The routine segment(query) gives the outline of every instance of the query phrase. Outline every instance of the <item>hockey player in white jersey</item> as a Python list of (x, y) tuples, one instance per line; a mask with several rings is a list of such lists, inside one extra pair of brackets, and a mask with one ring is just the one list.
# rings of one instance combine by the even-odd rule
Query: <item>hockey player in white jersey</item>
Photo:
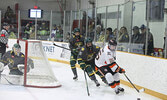
[(116, 59), (116, 49), (117, 43), (116, 41), (111, 39), (110, 41), (109, 39), (108, 45), (107, 45), (99, 51), (98, 55), (96, 56), (95, 63), (97, 67), (97, 70), (102, 73), (105, 77), (107, 81), (109, 86), (114, 89), (115, 93), (118, 94), (121, 92), (124, 92), (124, 89), (120, 87), (120, 80), (119, 73), (125, 73), (125, 70), (119, 66), (118, 65), (115, 61)]

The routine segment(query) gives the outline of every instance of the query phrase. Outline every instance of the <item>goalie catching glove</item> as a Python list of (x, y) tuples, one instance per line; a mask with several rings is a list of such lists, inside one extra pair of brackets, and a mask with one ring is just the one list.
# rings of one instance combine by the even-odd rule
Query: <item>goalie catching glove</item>
[[(17, 65), (17, 66), (20, 72), (21, 71), (23, 74), (24, 72), (24, 68), (25, 68), (24, 64), (21, 64)], [(27, 74), (30, 70), (30, 67), (28, 65), (27, 68)]]

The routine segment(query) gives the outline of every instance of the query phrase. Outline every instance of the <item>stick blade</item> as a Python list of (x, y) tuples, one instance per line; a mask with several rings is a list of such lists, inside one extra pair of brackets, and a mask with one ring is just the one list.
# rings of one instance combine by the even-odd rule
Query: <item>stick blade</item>
[(138, 91), (140, 92), (144, 92), (146, 90), (143, 88)]

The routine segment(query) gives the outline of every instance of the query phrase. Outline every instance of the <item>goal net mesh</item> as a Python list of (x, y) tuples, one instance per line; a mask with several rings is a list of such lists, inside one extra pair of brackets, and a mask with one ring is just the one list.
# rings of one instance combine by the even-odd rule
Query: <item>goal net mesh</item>
[[(43, 50), (42, 43), (41, 41), (34, 40), (30, 40), (22, 41), (24, 40), (19, 40), (19, 44), (21, 45), (21, 52), (25, 54), (25, 61), (26, 63), (27, 61), (27, 65), (25, 64), (26, 67), (28, 64), (28, 59), (32, 59), (34, 64), (34, 69), (30, 68), (30, 71), (28, 73), (24, 73), (24, 84), (25, 86), (36, 87), (52, 88), (61, 86), (57, 79), (56, 78), (54, 74), (50, 64), (46, 55)], [(28, 71), (25, 68), (26, 72)]]

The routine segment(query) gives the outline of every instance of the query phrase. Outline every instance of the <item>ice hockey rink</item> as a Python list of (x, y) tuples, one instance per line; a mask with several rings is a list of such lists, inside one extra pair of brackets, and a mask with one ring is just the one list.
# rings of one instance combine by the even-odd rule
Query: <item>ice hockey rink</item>
[(58, 79), (62, 86), (57, 88), (48, 88), (50, 89), (42, 88), (33, 88), (21, 86), (11, 85), (0, 85), (0, 100), (137, 100), (137, 98), (140, 98), (140, 100), (162, 100), (144, 93), (139, 93), (133, 88), (128, 87), (124, 85), (120, 85), (125, 89), (125, 92), (121, 94), (117, 95), (114, 92), (111, 88), (107, 86), (97, 77), (101, 85), (100, 87), (96, 87), (94, 83), (90, 79), (86, 78), (88, 79), (88, 84), (90, 95), (89, 97), (87, 94), (87, 92), (85, 82), (84, 74), (82, 70), (78, 68), (77, 70), (78, 72), (78, 81), (75, 81), (72, 79), (73, 75), (70, 68), (70, 65), (66, 64), (59, 63), (55, 62), (50, 62), (52, 66), (54, 73), (57, 79)]

